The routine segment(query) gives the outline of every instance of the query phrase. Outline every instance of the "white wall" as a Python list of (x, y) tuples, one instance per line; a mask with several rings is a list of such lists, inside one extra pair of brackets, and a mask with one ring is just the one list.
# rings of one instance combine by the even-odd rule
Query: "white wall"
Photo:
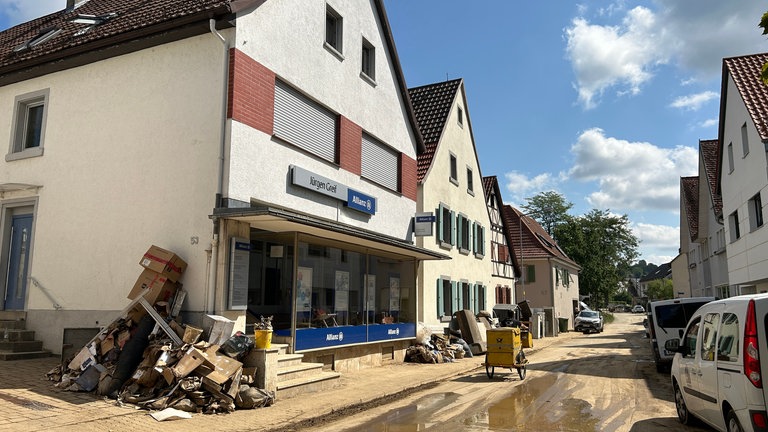
[[(491, 259), (490, 243), (492, 236), (489, 216), (484, 194), (480, 168), (478, 163), (463, 92), (465, 88), (461, 86), (449, 114), (443, 134), (434, 156), (431, 166), (420, 189), (420, 206), (427, 212), (436, 212), (441, 202), (446, 205), (457, 214), (461, 213), (474, 222), (478, 222), (485, 227), (485, 255), (482, 259), (475, 257), (474, 253), (462, 254), (456, 246), (449, 248), (440, 246), (437, 235), (429, 237), (421, 237), (416, 241), (419, 246), (451, 256), (451, 260), (433, 261), (424, 261), (421, 275), (419, 282), (423, 297), (419, 320), (436, 327), (440, 322), (436, 309), (437, 295), (436, 280), (442, 276), (448, 276), (454, 281), (464, 280), (472, 284), (481, 283), (486, 286), (486, 305), (480, 309), (489, 310), (495, 302), (495, 279), (492, 279), (493, 267)], [(450, 154), (456, 155), (458, 186), (450, 181)], [(473, 171), (473, 194), (468, 193), (467, 166)], [(457, 106), (464, 112), (463, 127), (458, 124)], [(437, 232), (437, 223), (433, 231)]]
[[(721, 182), (723, 201), (723, 210), (726, 228), (727, 262), (730, 285), (748, 284), (768, 278), (768, 227), (764, 225), (750, 233), (748, 201), (758, 193), (761, 193), (764, 208), (763, 215), (768, 216), (764, 206), (768, 203), (766, 191), (768, 185), (766, 151), (733, 80), (729, 75), (727, 83), (727, 96), (723, 135), (722, 174)], [(732, 242), (733, 237), (728, 221), (731, 214), (738, 209), (741, 238)], [(741, 127), (746, 121), (749, 145), (749, 153), (743, 157)], [(727, 149), (729, 143), (733, 143), (734, 171), (730, 174)]]
[[(383, 37), (379, 30), (373, 4), (367, 1), (333, 0), (328, 2), (343, 18), (343, 61), (324, 47), (326, 2), (321, 0), (303, 1), (265, 2), (253, 12), (239, 16), (234, 46), (275, 73), (280, 78), (329, 109), (349, 119), (389, 146), (416, 160), (416, 142), (409, 125)], [(407, 238), (411, 219), (416, 211), (415, 202), (325, 161), (295, 150), (292, 146), (276, 142), (268, 135), (236, 122), (231, 123), (231, 162), (229, 166), (228, 197), (247, 202), (253, 199), (295, 209), (321, 217), (379, 232), (399, 238)], [(378, 213), (370, 218), (342, 208), (341, 203), (312, 192), (286, 194), (289, 164), (295, 164), (310, 171), (340, 182), (377, 198)], [(376, 84), (372, 84), (360, 76), (362, 36), (376, 47)]]

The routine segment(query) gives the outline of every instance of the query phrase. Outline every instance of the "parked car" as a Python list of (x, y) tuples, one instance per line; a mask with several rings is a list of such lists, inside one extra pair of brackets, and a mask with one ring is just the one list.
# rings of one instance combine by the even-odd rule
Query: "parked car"
[(574, 320), (574, 327), (575, 331), (580, 331), (586, 334), (593, 332), (603, 332), (604, 328), (604, 322), (602, 314), (598, 311), (586, 310), (581, 310)]
[(645, 308), (641, 305), (638, 304), (638, 305), (633, 306), (632, 310), (632, 313), (645, 313)]
[(675, 353), (671, 369), (671, 376), (678, 418), (684, 425), (695, 416), (719, 431), (765, 431), (768, 423), (767, 403), (768, 399), (768, 389), (762, 381), (762, 369), (768, 370), (768, 329), (765, 324), (768, 319), (768, 293), (733, 297), (708, 303), (697, 310), (690, 320), (682, 336), (682, 340), (672, 339), (665, 343), (665, 350)]
[(699, 307), (716, 299), (712, 297), (692, 297), (658, 301), (650, 303), (648, 316), (650, 333), (650, 340), (657, 371), (662, 372), (668, 370), (673, 358), (674, 353), (665, 350), (665, 344), (667, 340), (680, 338), (683, 330), (691, 317)]

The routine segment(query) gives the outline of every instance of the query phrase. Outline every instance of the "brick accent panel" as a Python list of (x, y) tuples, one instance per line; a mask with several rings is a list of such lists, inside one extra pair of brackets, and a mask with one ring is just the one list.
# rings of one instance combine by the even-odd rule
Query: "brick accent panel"
[(361, 175), (362, 139), (362, 127), (343, 116), (339, 116), (339, 163), (341, 168), (357, 175)]
[(403, 196), (412, 200), (417, 201), (417, 161), (403, 154), (400, 154), (400, 188)]
[(268, 134), (273, 135), (274, 115), (275, 79), (274, 73), (238, 49), (232, 48), (230, 52), (229, 77), (229, 91), (227, 113), (228, 118), (235, 120)]

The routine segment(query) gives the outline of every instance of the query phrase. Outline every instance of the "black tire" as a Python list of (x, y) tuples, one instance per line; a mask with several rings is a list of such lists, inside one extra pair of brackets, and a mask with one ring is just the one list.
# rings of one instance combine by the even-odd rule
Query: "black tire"
[(688, 410), (684, 400), (682, 392), (677, 382), (673, 382), (673, 388), (675, 401), (675, 405), (679, 421), (683, 424), (687, 425), (691, 424), (692, 416)]
[(731, 408), (728, 412), (726, 419), (726, 430), (729, 432), (742, 432), (745, 430), (741, 426), (735, 413)]

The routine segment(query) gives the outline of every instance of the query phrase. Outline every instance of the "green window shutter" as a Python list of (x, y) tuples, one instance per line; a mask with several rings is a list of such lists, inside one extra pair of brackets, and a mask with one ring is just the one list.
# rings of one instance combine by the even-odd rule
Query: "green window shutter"
[(485, 245), (486, 243), (485, 228), (484, 226), (480, 226), (481, 239), (480, 240), (478, 249), (479, 249), (481, 255), (485, 256)]
[(463, 223), (463, 219), (462, 215), (458, 214), (456, 218), (457, 236), (457, 242), (456, 244), (458, 248), (462, 248), (464, 246), (463, 243), (463, 236), (464, 230)]
[(472, 252), (478, 255), (479, 251), (479, 244), (478, 240), (479, 240), (477, 233), (478, 233), (478, 229), (479, 227), (477, 223), (473, 223), (472, 226), (473, 237), (472, 248)]
[(473, 284), (469, 284), (469, 304), (472, 309), (472, 310), (476, 315), (477, 313), (477, 285)]
[(456, 222), (456, 216), (454, 211), (450, 211), (451, 227), (451, 236), (450, 243), (452, 246), (456, 245), (456, 235), (457, 231)]
[(438, 240), (439, 241), (446, 241), (443, 237), (443, 226), (444, 222), (443, 213), (443, 206), (444, 205), (440, 204), (437, 210), (437, 222), (436, 233), (435, 233)]
[(460, 303), (459, 302), (459, 298), (460, 294), (456, 291), (460, 291), (457, 288), (457, 282), (455, 281), (451, 281), (451, 304), (452, 310), (450, 311), (451, 315), (455, 312), (459, 310), (458, 308)]
[(438, 318), (445, 315), (443, 297), (443, 280), (439, 278), (437, 280), (437, 302), (436, 300), (437, 306), (437, 314)]
[(480, 296), (479, 306), (478, 306), (481, 310), (485, 310), (486, 308), (487, 296), (486, 298), (487, 291), (487, 287), (484, 285), (479, 286)]

